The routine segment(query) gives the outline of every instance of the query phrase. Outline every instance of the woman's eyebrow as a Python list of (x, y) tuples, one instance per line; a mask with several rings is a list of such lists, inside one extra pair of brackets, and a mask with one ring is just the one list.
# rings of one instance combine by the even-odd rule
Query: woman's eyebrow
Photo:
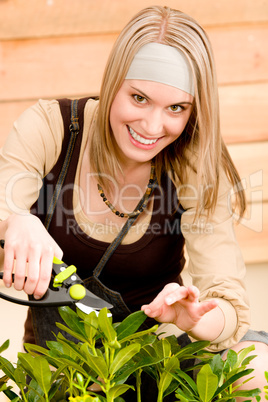
[[(151, 98), (149, 96), (139, 89), (132, 86), (131, 87), (132, 89), (138, 92), (143, 96), (149, 100), (151, 100)], [(172, 105), (176, 105), (185, 104), (193, 105), (193, 103), (192, 102), (184, 101), (180, 101), (178, 102), (172, 103)]]
[(150, 100), (152, 99), (142, 91), (139, 89), (132, 86), (131, 87), (132, 89), (140, 93), (146, 98)]

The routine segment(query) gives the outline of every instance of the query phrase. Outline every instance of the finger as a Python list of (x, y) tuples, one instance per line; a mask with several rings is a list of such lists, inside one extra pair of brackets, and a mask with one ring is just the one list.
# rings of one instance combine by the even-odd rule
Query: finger
[(165, 302), (167, 305), (171, 305), (183, 299), (188, 298), (189, 294), (188, 288), (184, 287), (185, 286), (181, 286), (167, 296), (165, 298)]
[(40, 263), (40, 268), (38, 281), (36, 287), (34, 291), (34, 298), (39, 299), (44, 295), (48, 288), (51, 278), (52, 267), (53, 265), (54, 249), (51, 247), (47, 247), (47, 248), (43, 253)]
[(30, 250), (28, 260), (28, 266), (27, 279), (25, 283), (24, 290), (27, 294), (31, 295), (33, 294), (38, 282), (40, 266), (40, 260), (41, 248), (40, 246), (36, 246)]
[(19, 249), (21, 250), (17, 250), (15, 257), (16, 261), (15, 266), (14, 288), (19, 291), (23, 289), (25, 284), (26, 273), (27, 267), (27, 254), (24, 249)]
[(12, 283), (12, 274), (14, 267), (14, 258), (15, 260), (14, 250), (7, 242), (5, 245), (4, 264), (4, 270), (3, 281), (6, 287), (11, 287)]
[(191, 302), (198, 302), (200, 294), (200, 292), (198, 288), (192, 285), (188, 287), (188, 300)]
[(58, 243), (55, 243), (54, 250), (54, 256), (60, 260), (62, 260), (63, 256), (63, 252), (61, 248), (56, 244)]
[(146, 315), (149, 311), (155, 313), (159, 312), (159, 311), (165, 303), (165, 298), (170, 294), (176, 289), (180, 287), (180, 285), (176, 283), (171, 283), (167, 285), (163, 288), (163, 289), (155, 298), (150, 304), (146, 305)]
[(212, 299), (210, 300), (204, 301), (200, 303), (199, 308), (199, 313), (201, 317), (218, 306), (218, 300), (216, 299)]

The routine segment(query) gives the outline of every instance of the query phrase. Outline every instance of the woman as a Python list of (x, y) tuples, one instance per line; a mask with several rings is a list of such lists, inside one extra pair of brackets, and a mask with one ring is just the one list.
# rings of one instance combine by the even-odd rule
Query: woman
[[(148, 316), (162, 322), (172, 322), (195, 339), (211, 340), (211, 351), (221, 351), (232, 347), (236, 350), (256, 340), (256, 352), (262, 356), (254, 360), (257, 376), (246, 385), (251, 388), (264, 386), (264, 371), (267, 367), (267, 335), (247, 332), (249, 325), (249, 307), (243, 281), (245, 269), (241, 254), (234, 235), (232, 222), (231, 189), (239, 184), (240, 179), (221, 137), (216, 76), (211, 47), (205, 32), (192, 18), (178, 11), (163, 7), (149, 7), (136, 15), (120, 34), (111, 53), (104, 75), (99, 100), (83, 100), (79, 112), (79, 121), (84, 126), (77, 139), (62, 191), (49, 225), (45, 225), (48, 219), (46, 203), (48, 195), (55, 186), (68, 144), (68, 130), (64, 130), (61, 114), (66, 116), (66, 104), (55, 101), (42, 101), (28, 110), (18, 119), (1, 153), (1, 234), (5, 241), (4, 266), (4, 284), (11, 287), (11, 273), (16, 258), (15, 288), (39, 299), (46, 290), (49, 282), (53, 255), (75, 266), (88, 287), (113, 304), (113, 315), (120, 320), (131, 311), (142, 308)], [(33, 310), (27, 322), (33, 320), (35, 341), (41, 343), (48, 338), (57, 319), (56, 312)], [(134, 216), (136, 220), (105, 266), (100, 269), (98, 263), (107, 247), (114, 239), (126, 221)], [(189, 271), (192, 276), (194, 286), (184, 287), (180, 277), (184, 264), (184, 241), (189, 255)], [(235, 206), (242, 216), (245, 209), (244, 193), (240, 190), (236, 195)], [(43, 179), (46, 192), (36, 204)], [(135, 208), (144, 193), (143, 205)]]

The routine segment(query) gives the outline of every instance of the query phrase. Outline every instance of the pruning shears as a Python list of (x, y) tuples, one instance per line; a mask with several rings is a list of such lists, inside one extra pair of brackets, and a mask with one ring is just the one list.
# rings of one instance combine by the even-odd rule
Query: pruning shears
[[(75, 304), (80, 310), (88, 314), (92, 311), (98, 311), (105, 307), (110, 309), (114, 306), (85, 288), (82, 279), (76, 274), (77, 268), (73, 265), (69, 266), (62, 261), (54, 257), (52, 271), (52, 275), (50, 283), (46, 293), (41, 299), (37, 300), (31, 299), (32, 300), (27, 300), (11, 297), (10, 295), (0, 292), (0, 297), (8, 301), (18, 304), (37, 307), (57, 307)], [(4, 249), (4, 240), (0, 240), (0, 246)], [(3, 279), (3, 272), (0, 272), (0, 279)]]

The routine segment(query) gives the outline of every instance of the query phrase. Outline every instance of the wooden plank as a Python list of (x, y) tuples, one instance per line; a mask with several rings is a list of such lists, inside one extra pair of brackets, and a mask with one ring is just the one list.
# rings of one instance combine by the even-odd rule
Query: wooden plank
[[(0, 39), (41, 37), (48, 36), (71, 35), (106, 32), (119, 32), (134, 14), (145, 7), (156, 4), (154, 0), (112, 0), (103, 0), (99, 2), (87, 0), (48, 0), (44, 1), (28, 0), (11, 0), (0, 2)], [(239, 0), (234, 1), (228, 0), (203, 0), (200, 7), (200, 0), (169, 0), (168, 5), (173, 8), (178, 8), (196, 18), (204, 26), (223, 24), (262, 22), (268, 20), (268, 1), (258, 0), (251, 1)], [(166, 0), (157, 0), (158, 5), (167, 5)]]
[(60, 97), (68, 96), (72, 94), (83, 95), (87, 93), (94, 94), (98, 93), (106, 61), (111, 48), (116, 38), (116, 35), (100, 35), (96, 36), (73, 37), (33, 40), (0, 42), (1, 68), (0, 95), (0, 100), (15, 100), (43, 98)]
[(222, 133), (224, 138), (227, 143), (238, 143), (245, 142), (264, 141), (268, 139), (268, 98), (267, 94), (268, 88), (268, 83), (258, 83), (260, 84), (248, 85), (228, 86), (219, 88)]
[(245, 262), (250, 264), (257, 263), (268, 262), (268, 203), (267, 202), (263, 203), (255, 203), (251, 205), (250, 213), (246, 220), (242, 222), (242, 223), (235, 227), (235, 230), (239, 244), (240, 245)]
[[(28, 99), (42, 97), (64, 96), (74, 93), (83, 95), (88, 92), (95, 93), (99, 91), (102, 74), (109, 54), (117, 34), (106, 35), (86, 36), (14, 41), (0, 41), (0, 100)], [(215, 57), (218, 70), (218, 83), (222, 85), (252, 82), (268, 81), (268, 49), (267, 45), (268, 31), (268, 25), (229, 30), (210, 29), (209, 34), (214, 46)], [(250, 41), (250, 47), (248, 37), (256, 38)]]
[(268, 23), (261, 25), (248, 25), (232, 27), (220, 27), (208, 29), (207, 32), (212, 44), (214, 50), (218, 82), (223, 85), (234, 83), (243, 83), (253, 81), (259, 81), (267, 80), (268, 68)]
[[(260, 141), (268, 141), (268, 117), (267, 113), (268, 107), (268, 83), (264, 84), (259, 84), (243, 86), (220, 87), (221, 120), (223, 136), (226, 142), (230, 144), (247, 142), (248, 143)], [(0, 114), (1, 118), (0, 137), (0, 146), (2, 145), (13, 123), (22, 112), (25, 109), (38, 100), (38, 94), (36, 98), (20, 101), (0, 102)], [(67, 93), (66, 95), (72, 97), (87, 96), (86, 89), (83, 93), (84, 86), (81, 90), (80, 94), (75, 91)], [(56, 93), (57, 83), (54, 89), (51, 85), (51, 98), (60, 97), (65, 94)], [(87, 82), (86, 87), (90, 89), (95, 86), (90, 75)], [(22, 96), (26, 96), (28, 93), (26, 84), (22, 92)], [(65, 76), (67, 83), (68, 87), (68, 80)], [(74, 76), (74, 81), (77, 79)]]
[(235, 145), (229, 145), (228, 149), (233, 160), (238, 170), (246, 192), (248, 202), (261, 202), (263, 201), (268, 202), (268, 163), (267, 159), (268, 151), (268, 141), (264, 142), (249, 143), (243, 143)]

